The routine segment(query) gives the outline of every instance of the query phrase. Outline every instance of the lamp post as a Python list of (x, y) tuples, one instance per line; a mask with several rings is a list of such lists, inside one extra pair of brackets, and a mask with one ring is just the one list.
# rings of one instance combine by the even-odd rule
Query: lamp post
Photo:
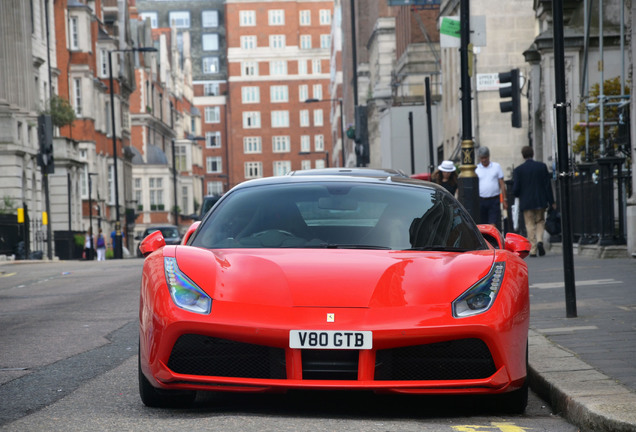
[(340, 126), (341, 146), (342, 167), (345, 167), (346, 160), (345, 157), (344, 133), (343, 120), (343, 104), (342, 99), (308, 99), (303, 102), (307, 103), (328, 102), (337, 101), (339, 105)]
[(113, 153), (114, 177), (115, 207), (116, 212), (115, 231), (114, 259), (123, 259), (123, 249), (119, 203), (118, 180), (117, 151), (115, 114), (114, 97), (114, 88), (112, 68), (112, 53), (117, 52), (156, 52), (158, 49), (151, 47), (140, 47), (138, 48), (108, 50), (109, 83), (110, 85), (110, 99), (112, 134)]
[(94, 241), (92, 219), (92, 176), (96, 176), (98, 173), (88, 173), (88, 180), (89, 202), (89, 228), (90, 244), (90, 248), (88, 253), (87, 260), (93, 260)]

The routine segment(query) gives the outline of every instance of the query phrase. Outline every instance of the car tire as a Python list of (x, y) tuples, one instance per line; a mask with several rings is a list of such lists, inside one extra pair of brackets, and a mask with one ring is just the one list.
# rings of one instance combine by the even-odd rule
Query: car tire
[(497, 395), (496, 407), (506, 413), (511, 414), (523, 414), (527, 406), (528, 399), (529, 385), (527, 374), (528, 366), (528, 344), (526, 350), (526, 378), (521, 388), (504, 394)]
[(145, 406), (156, 408), (184, 408), (188, 407), (193, 403), (196, 396), (196, 391), (190, 391), (164, 390), (155, 388), (144, 375), (141, 369), (140, 356), (138, 356), (138, 369), (139, 391), (140, 397)]

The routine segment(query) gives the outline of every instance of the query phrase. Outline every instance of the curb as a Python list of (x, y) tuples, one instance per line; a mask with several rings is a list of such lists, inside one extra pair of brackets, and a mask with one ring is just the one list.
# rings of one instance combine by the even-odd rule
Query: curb
[(582, 432), (636, 432), (636, 394), (606, 375), (601, 373), (578, 358), (576, 354), (554, 343), (537, 331), (529, 329), (529, 363), (528, 378), (531, 389), (549, 403), (557, 413), (580, 428)]

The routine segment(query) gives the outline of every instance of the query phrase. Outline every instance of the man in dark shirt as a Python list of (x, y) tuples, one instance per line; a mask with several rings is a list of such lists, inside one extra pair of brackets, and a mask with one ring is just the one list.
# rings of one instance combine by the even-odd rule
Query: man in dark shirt
[(533, 148), (529, 146), (524, 146), (521, 151), (525, 162), (513, 170), (513, 188), (514, 196), (519, 198), (519, 208), (523, 213), (528, 239), (531, 244), (530, 256), (545, 256), (545, 250), (542, 242), (545, 225), (545, 213), (548, 206), (556, 207), (554, 200), (549, 174), (546, 164), (533, 160), (534, 154)]

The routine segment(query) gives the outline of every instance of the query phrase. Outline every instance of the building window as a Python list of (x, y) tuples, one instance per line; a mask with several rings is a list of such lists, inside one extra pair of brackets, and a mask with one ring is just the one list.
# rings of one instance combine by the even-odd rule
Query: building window
[(219, 87), (218, 83), (212, 82), (207, 82), (205, 83), (204, 84), (204, 95), (207, 96), (214, 96), (219, 94)]
[(256, 86), (245, 86), (241, 88), (242, 99), (242, 103), (260, 103), (260, 88)]
[(288, 97), (288, 86), (284, 85), (280, 86), (270, 86), (270, 98), (271, 102), (288, 102), (289, 98)]
[(164, 206), (163, 195), (163, 178), (159, 177), (149, 177), (149, 190), (150, 202), (151, 210), (163, 210), (159, 206)]
[(290, 136), (272, 136), (272, 149), (273, 153), (290, 153)]
[(280, 49), (285, 48), (286, 44), (285, 35), (270, 35), (269, 38), (269, 44), (271, 49)]
[(324, 34), (320, 35), (320, 47), (324, 49), (329, 49), (331, 46), (331, 36), (328, 34)]
[(311, 35), (301, 35), (300, 38), (300, 49), (310, 49), (312, 48), (312, 44)]
[(243, 10), (239, 12), (240, 27), (241, 26), (255, 26), (256, 24), (255, 10)]
[(77, 117), (82, 117), (82, 82), (81, 78), (75, 78), (73, 81), (73, 95), (74, 107), (75, 113)]
[(205, 51), (215, 51), (219, 49), (219, 35), (215, 33), (211, 33), (209, 34), (203, 34), (202, 37), (202, 49)]
[(187, 150), (185, 145), (175, 145), (175, 167), (178, 173), (179, 172), (189, 171), (187, 164)]
[(313, 59), (312, 62), (312, 73), (314, 74), (318, 74), (322, 73), (321, 60), (319, 59)]
[(260, 112), (256, 111), (248, 112), (243, 112), (243, 128), (260, 128), (261, 126)]
[(244, 137), (243, 140), (244, 150), (244, 154), (249, 154), (262, 153), (262, 146), (261, 137), (255, 137)]
[(240, 44), (242, 49), (251, 50), (251, 49), (255, 49), (257, 47), (257, 43), (256, 36), (251, 35), (253, 36), (241, 36), (240, 39)]
[(314, 126), (323, 126), (323, 110), (321, 109), (317, 109), (313, 111), (314, 122)]
[(299, 24), (302, 26), (309, 26), (311, 23), (311, 11), (309, 10), (301, 10), (299, 14)]
[(223, 183), (219, 181), (209, 181), (211, 182), (207, 182), (207, 195), (222, 195), (223, 193)]
[(324, 159), (320, 159), (315, 161), (315, 168), (317, 169), (321, 169), (325, 168), (325, 161)]
[(258, 76), (258, 63), (254, 61), (245, 61), (247, 62), (242, 62), (241, 67), (241, 72), (242, 76)]
[(69, 36), (70, 44), (70, 50), (79, 50), (79, 18), (75, 16), (71, 16), (69, 22), (69, 28), (70, 38)]
[(181, 212), (184, 213), (189, 213), (188, 208), (189, 199), (188, 198), (188, 187), (183, 186), (181, 195), (182, 201), (182, 205)]
[(284, 14), (284, 10), (269, 10), (268, 12), (268, 16), (269, 20), (268, 21), (270, 26), (280, 26), (285, 24)]
[(203, 57), (202, 61), (202, 65), (203, 73), (218, 73), (219, 71), (219, 57), (213, 56), (211, 57)]
[(303, 127), (307, 127), (310, 125), (309, 122), (309, 111), (307, 110), (300, 110), (299, 115), (300, 113), (300, 126)]
[(262, 162), (246, 162), (244, 166), (245, 168), (245, 177), (246, 179), (255, 178), (259, 178), (263, 176), (262, 169)]
[(216, 10), (204, 10), (206, 11), (202, 11), (202, 27), (206, 28), (213, 27), (218, 27), (218, 11)]
[(302, 160), (301, 163), (301, 168), (302, 170), (306, 170), (311, 169), (311, 160)]
[(171, 27), (182, 28), (190, 28), (190, 12), (186, 11), (173, 11), (169, 13), (169, 21)]
[(99, 65), (100, 77), (103, 78), (108, 78), (109, 76), (108, 59), (108, 51), (105, 49), (101, 49), (99, 50), (100, 54), (99, 61), (100, 61)]
[(319, 19), (320, 25), (331, 25), (331, 11), (322, 9), (319, 12)]
[(303, 102), (310, 98), (309, 97), (308, 89), (308, 85), (304, 84), (300, 85), (299, 86), (299, 99), (302, 103)]
[(148, 19), (150, 20), (151, 28), (155, 29), (158, 28), (158, 16), (157, 12), (142, 12), (140, 13), (140, 17), (144, 22), (147, 18)]
[(290, 172), (291, 170), (291, 161), (274, 161), (273, 166), (273, 175), (276, 176), (283, 176)]
[(307, 73), (307, 60), (303, 59), (298, 61), (298, 75), (306, 75)]
[(143, 206), (142, 183), (142, 178), (136, 176), (133, 180), (133, 191), (134, 199), (136, 202), (137, 206)]
[(220, 107), (216, 106), (217, 107), (205, 107), (205, 123), (219, 123), (220, 121)]
[(221, 146), (221, 132), (217, 131), (213, 132), (206, 132), (206, 148), (220, 148)]
[(207, 173), (221, 173), (222, 171), (222, 159), (219, 155), (215, 157), (207, 157), (206, 160), (206, 167)]
[(314, 84), (313, 87), (313, 98), (315, 99), (322, 100), (323, 95), (322, 90), (322, 85), (320, 84)]
[(309, 153), (311, 150), (311, 143), (310, 136), (308, 135), (303, 135), (301, 136), (300, 145), (300, 149), (301, 153)]
[(316, 152), (320, 152), (324, 151), (324, 136), (322, 135), (315, 135), (314, 138), (314, 149)]
[(289, 127), (289, 111), (283, 110), (285, 111), (271, 111), (271, 126), (276, 128), (285, 127)]
[(287, 61), (283, 60), (276, 60), (270, 62), (270, 75), (274, 75), (281, 76), (287, 75)]
[(108, 99), (105, 103), (104, 115), (104, 119), (105, 129), (107, 137), (112, 137), (112, 114), (110, 108), (110, 102)]

